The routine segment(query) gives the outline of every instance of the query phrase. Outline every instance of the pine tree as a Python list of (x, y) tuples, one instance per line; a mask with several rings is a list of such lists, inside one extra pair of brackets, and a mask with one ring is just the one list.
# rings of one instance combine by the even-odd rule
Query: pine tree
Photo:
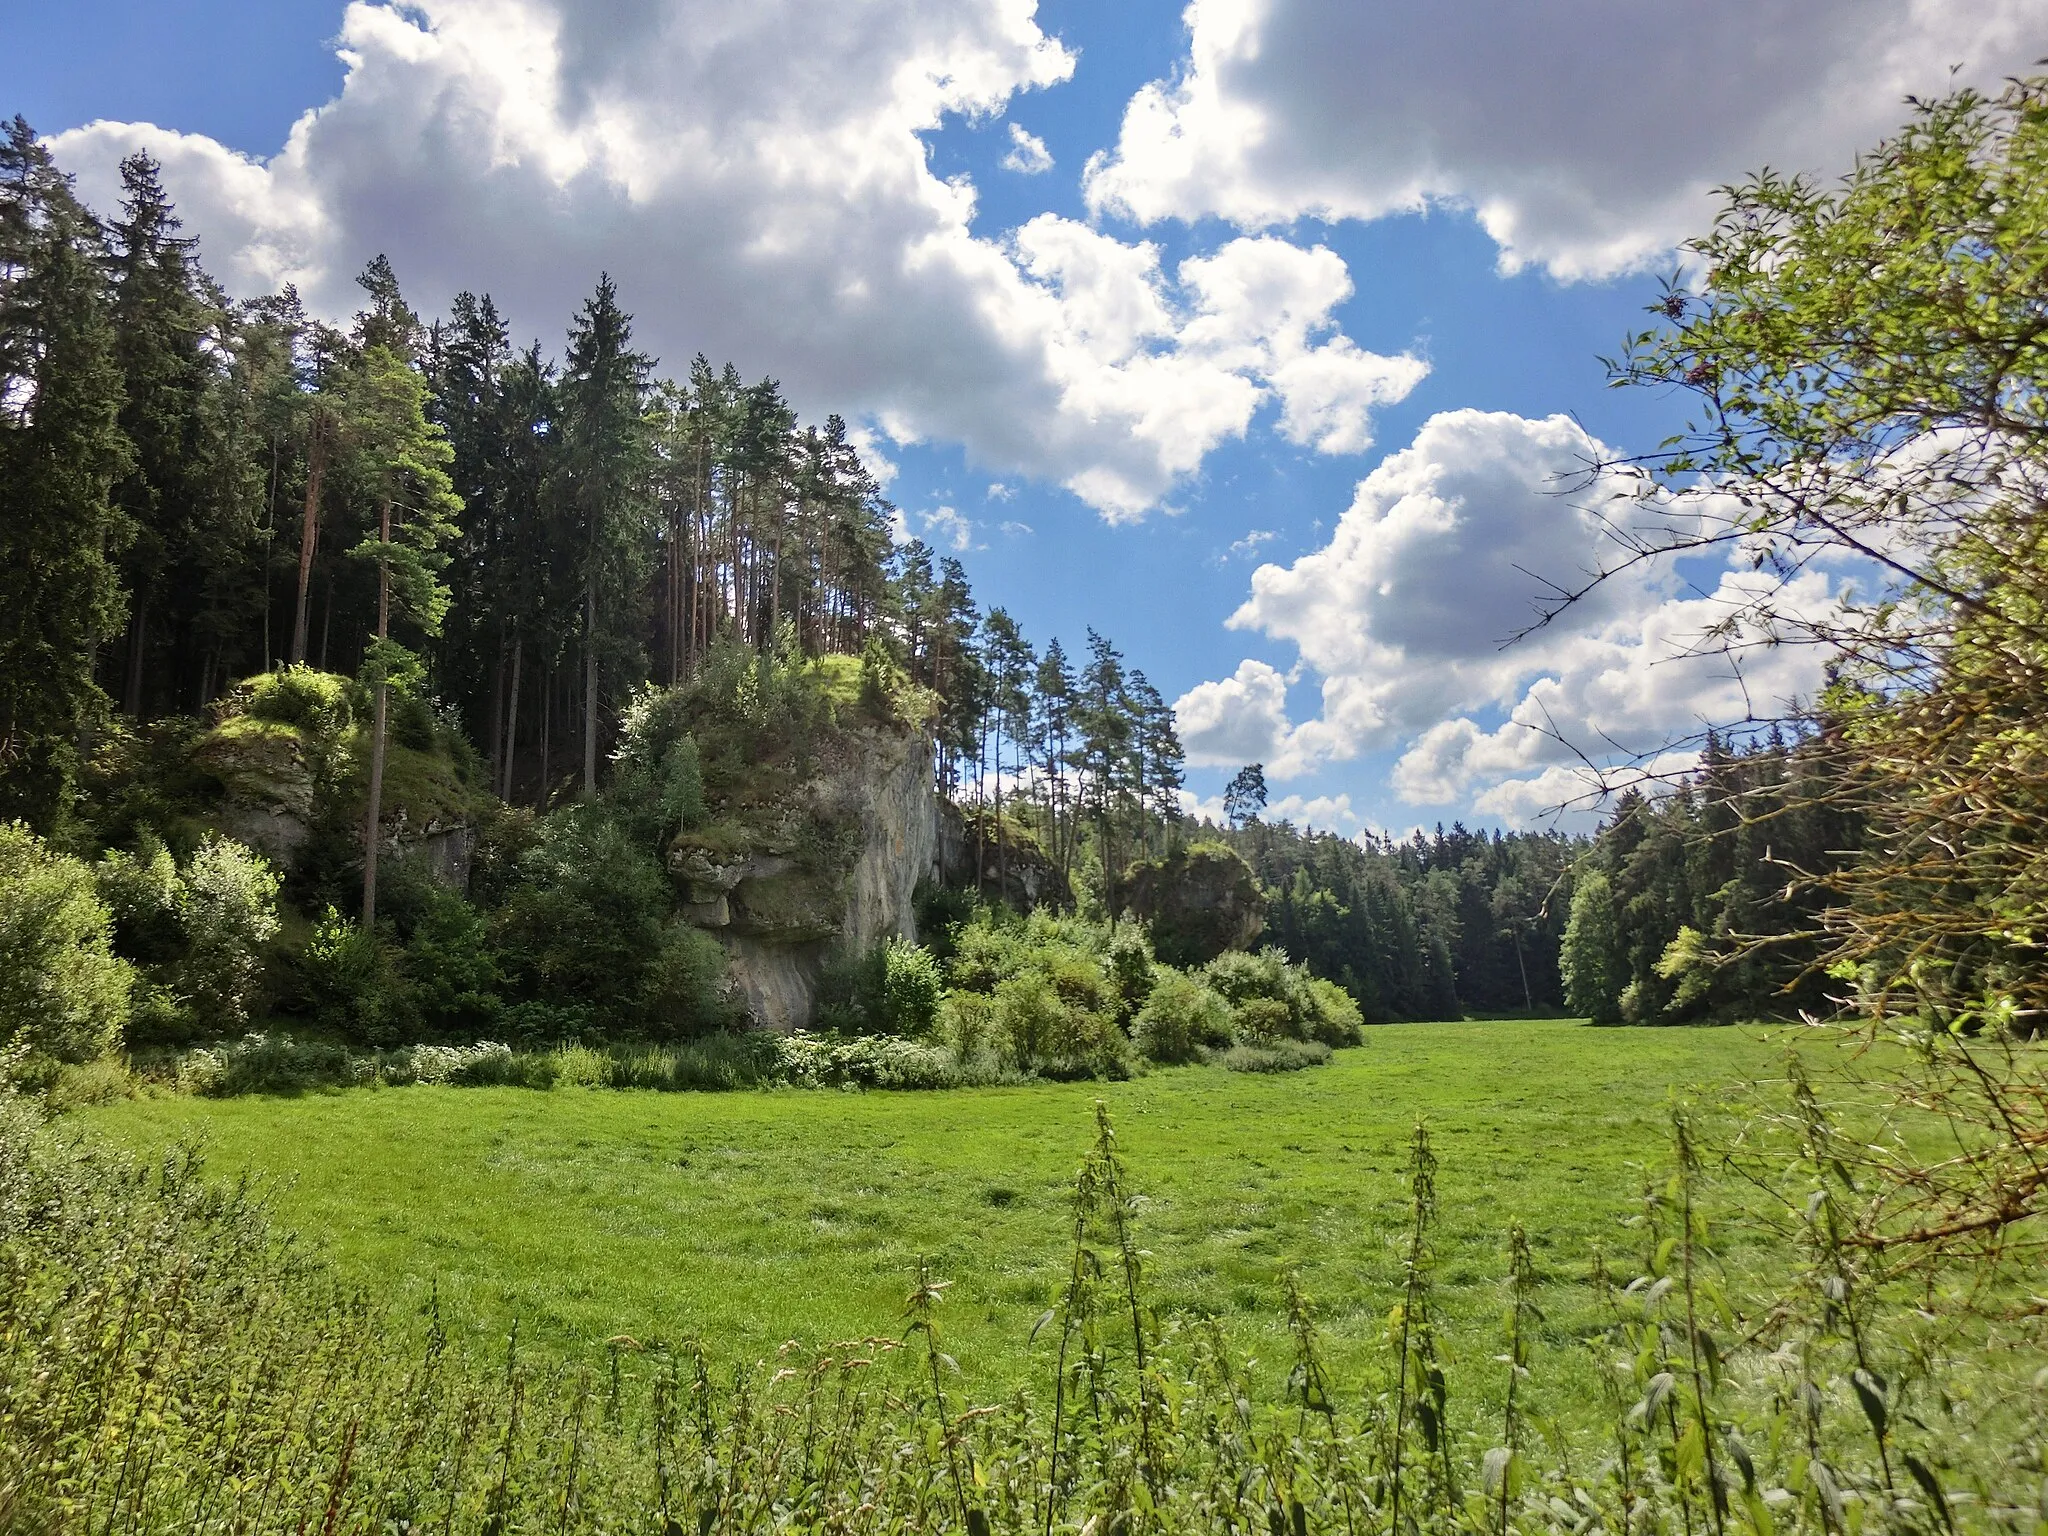
[(1037, 660), (1015, 619), (1002, 607), (991, 609), (984, 622), (984, 665), (990, 681), (988, 717), (994, 728), (995, 756), (994, 803), (998, 865), (998, 891), (1007, 891), (1008, 843), (1002, 821), (1004, 757), (1004, 741), (1022, 744), (1029, 735), (1031, 706), (1029, 684)]
[(134, 461), (119, 427), (121, 376), (102, 278), (103, 235), (24, 120), (15, 117), (0, 148), (0, 817), (20, 816), (47, 830), (68, 810), (80, 742), (108, 704), (94, 677), (96, 652), (122, 624), (126, 606), (113, 559), (131, 536), (132, 524), (112, 501), (112, 490)]
[(377, 580), (376, 638), (367, 648), (364, 673), (375, 694), (366, 803), (363, 927), (374, 929), (390, 692), (393, 685), (413, 694), (424, 688), (424, 669), (419, 654), (391, 639), (394, 615), (429, 638), (440, 633), (450, 593), (441, 576), (449, 560), (442, 547), (453, 539), (462, 505), (446, 474), (453, 455), (441, 430), (425, 418), (426, 383), (390, 346), (368, 346), (350, 382), (353, 449), (361, 479), (377, 502), (378, 533), (349, 552), (353, 558), (374, 564)]
[(1069, 739), (1072, 732), (1076, 680), (1058, 638), (1049, 641), (1034, 678), (1035, 720), (1032, 729), (1032, 741), (1046, 788), (1049, 816), (1053, 830), (1054, 854), (1064, 874), (1071, 876), (1071, 839), (1068, 827), (1069, 800), (1067, 778)]
[(1224, 817), (1233, 828), (1239, 828), (1257, 820), (1267, 805), (1268, 794), (1262, 763), (1254, 763), (1242, 766), (1226, 786), (1223, 799)]
[(1089, 660), (1083, 671), (1074, 716), (1079, 739), (1075, 764), (1081, 775), (1081, 807), (1095, 823), (1106, 910), (1113, 925), (1117, 912), (1117, 881), (1119, 866), (1117, 823), (1131, 798), (1135, 733), (1122, 655), (1092, 627), (1087, 633)]

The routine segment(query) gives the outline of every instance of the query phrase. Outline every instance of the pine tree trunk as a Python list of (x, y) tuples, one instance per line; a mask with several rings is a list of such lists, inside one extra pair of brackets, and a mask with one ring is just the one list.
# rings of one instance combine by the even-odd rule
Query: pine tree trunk
[[(376, 691), (366, 816), (362, 927), (367, 932), (375, 930), (379, 846), (381, 834), (381, 794), (385, 764), (388, 715), (388, 683), (380, 676)], [(377, 639), (389, 638), (389, 561), (380, 555)], [(388, 499), (380, 505), (380, 544), (389, 547), (391, 507)]]
[(598, 686), (596, 589), (594, 575), (586, 587), (586, 636), (584, 690), (583, 798), (590, 801), (596, 797)]
[(537, 808), (545, 810), (551, 771), (551, 728), (554, 702), (555, 676), (553, 665), (551, 661), (544, 669), (542, 690), (543, 702), (543, 720), (540, 744), (540, 772), (536, 801)]
[(308, 452), (307, 484), (303, 510), (296, 603), (290, 661), (301, 665), (305, 660), (308, 635), (310, 578), (319, 535), (319, 503), (325, 466), (326, 448), (320, 418), (315, 414)]
[(518, 722), (523, 654), (523, 641), (515, 628), (511, 677), (501, 775), (500, 798), (510, 804), (516, 785), (516, 757), (518, 738)]
[(501, 629), (499, 646), (493, 670), (489, 743), (489, 764), (493, 784), (501, 781), (503, 764), (502, 751), (506, 685), (507, 681), (506, 641)]
[(149, 605), (147, 592), (139, 592), (136, 599), (134, 620), (131, 628), (130, 647), (124, 693), (124, 711), (132, 721), (141, 719)]

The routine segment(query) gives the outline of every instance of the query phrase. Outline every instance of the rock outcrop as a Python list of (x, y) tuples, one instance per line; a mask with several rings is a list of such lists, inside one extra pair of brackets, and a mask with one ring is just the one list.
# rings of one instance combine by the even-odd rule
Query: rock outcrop
[(278, 866), (289, 866), (310, 835), (316, 789), (313, 745), (299, 727), (239, 716), (202, 736), (191, 751), (192, 762), (220, 783), (223, 794), (212, 818), (221, 831), (258, 850)]
[(1264, 930), (1265, 901), (1252, 870), (1234, 850), (1220, 844), (1201, 844), (1128, 866), (1118, 890), (1119, 907), (1147, 923), (1160, 961), (1185, 967), (1203, 964), (1229, 949), (1250, 949)]
[[(311, 838), (316, 825), (338, 820), (360, 839), (366, 778), (362, 765), (367, 746), (360, 725), (330, 729), (242, 713), (231, 714), (193, 743), (189, 760), (219, 787), (205, 817), (219, 830), (255, 848), (281, 868), (293, 866)], [(476, 814), (487, 797), (467, 781), (453, 756), (438, 746), (423, 750), (392, 742), (388, 748), (382, 826), (385, 854), (416, 857), (430, 874), (455, 890), (466, 889), (476, 840)]]
[(814, 743), (809, 770), (787, 802), (765, 820), (722, 820), (676, 834), (666, 856), (685, 920), (716, 933), (731, 959), (734, 977), (757, 1023), (784, 1031), (808, 1026), (813, 1016), (818, 981), (834, 949), (858, 953), (889, 937), (916, 938), (913, 892), (934, 865), (938, 818), (930, 743), (919, 730), (866, 723), (822, 733)]
[(948, 802), (939, 802), (935, 879), (949, 889), (975, 892), (991, 900), (1001, 900), (1025, 914), (1043, 905), (1064, 911), (1075, 904), (1071, 883), (1031, 832), (1005, 816), (1000, 839), (993, 811), (965, 810)]

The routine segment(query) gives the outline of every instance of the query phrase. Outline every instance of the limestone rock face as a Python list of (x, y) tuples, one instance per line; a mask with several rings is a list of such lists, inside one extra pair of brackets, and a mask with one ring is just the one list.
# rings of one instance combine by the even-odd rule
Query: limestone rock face
[[(363, 793), (359, 743), (315, 737), (306, 727), (244, 715), (232, 717), (201, 737), (191, 749), (191, 761), (220, 783), (220, 798), (208, 817), (224, 832), (258, 850), (281, 868), (291, 865), (309, 838), (322, 797), (341, 797), (353, 828), (361, 825)], [(459, 781), (452, 765), (444, 757), (392, 747), (389, 754), (382, 836), (386, 855), (414, 855), (436, 879), (456, 890), (466, 889), (477, 833), (469, 818), (474, 797)]]
[(807, 1027), (813, 1018), (818, 980), (834, 947), (857, 953), (888, 937), (916, 938), (913, 892), (935, 863), (938, 809), (930, 744), (919, 731), (865, 724), (831, 732), (815, 742), (811, 769), (788, 801), (769, 814), (677, 834), (668, 851), (667, 866), (678, 886), (684, 920), (715, 933), (728, 952), (735, 980), (758, 1024), (783, 1030)]
[(309, 836), (316, 785), (309, 742), (298, 728), (271, 722), (237, 721), (203, 736), (192, 750), (192, 760), (221, 782), (226, 794), (216, 817), (223, 831), (256, 849), (281, 866), (289, 864)]

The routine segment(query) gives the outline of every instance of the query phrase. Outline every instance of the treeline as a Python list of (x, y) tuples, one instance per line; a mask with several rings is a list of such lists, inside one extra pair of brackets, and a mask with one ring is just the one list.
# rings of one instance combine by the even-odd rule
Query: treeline
[[(574, 318), (559, 365), (535, 343), (517, 351), (490, 298), (459, 294), (448, 319), (422, 323), (382, 257), (361, 275), (366, 303), (345, 332), (308, 316), (294, 292), (232, 303), (204, 273), (146, 156), (124, 163), (122, 213), (104, 224), (86, 210), (19, 119), (0, 161), (0, 342), (14, 613), (45, 632), (9, 637), (6, 744), (18, 808), (48, 815), (102, 692), (136, 721), (204, 708), (235, 678), (287, 661), (353, 673), (377, 630), (379, 563), (362, 555), (388, 505), (401, 529), (423, 509), (389, 482), (394, 471), (439, 470), (461, 507), (449, 537), (426, 550), (426, 572), (446, 587), (414, 617), (435, 692), (486, 755), (501, 794), (540, 797), (574, 764), (588, 792), (619, 708), (642, 681), (678, 681), (718, 638), (763, 643), (787, 622), (809, 652), (857, 650), (892, 608), (890, 511), (838, 418), (803, 426), (770, 379), (751, 385), (696, 358), (684, 383), (657, 379), (607, 278)], [(951, 570), (912, 599), (968, 607), (964, 580)], [(42, 572), (45, 555), (67, 544), (78, 571), (61, 591)], [(410, 382), (429, 430), (407, 432)], [(910, 613), (913, 636), (944, 624)]]
[(1399, 841), (1369, 832), (1356, 840), (1253, 817), (1216, 833), (1249, 863), (1267, 895), (1266, 936), (1314, 973), (1345, 986), (1371, 1021), (1456, 1018), (1468, 1013), (1562, 1013), (1566, 1003), (1558, 962), (1574, 866), (1587, 852), (1587, 840), (1558, 833), (1481, 833), (1457, 824)]
[(1572, 1008), (1600, 1022), (1671, 1023), (1832, 1013), (1845, 987), (1826, 973), (1823, 939), (1832, 878), (1865, 851), (1866, 833), (1855, 776), (1837, 742), (1818, 732), (1791, 742), (1775, 727), (1762, 739), (1735, 747), (1710, 734), (1698, 769), (1666, 794), (1624, 793), (1582, 862), (1562, 943), (1567, 996)]
[(1111, 863), (1176, 817), (1182, 758), (1166, 702), (1100, 635), (1078, 668), (1054, 640), (1041, 656), (1006, 613), (979, 614), (963, 567), (916, 540), (895, 542), (890, 507), (839, 417), (804, 425), (771, 379), (752, 383), (697, 356), (681, 381), (658, 376), (608, 278), (574, 316), (560, 361), (513, 337), (489, 296), (458, 294), (446, 319), (422, 320), (381, 257), (359, 277), (365, 304), (345, 330), (308, 315), (294, 291), (234, 302), (206, 275), (147, 156), (124, 162), (121, 213), (103, 221), (86, 208), (25, 123), (16, 118), (0, 151), (0, 499), (0, 813), (55, 827), (74, 793), (81, 757), (115, 706), (132, 723), (205, 710), (236, 680), (289, 662), (399, 685), (432, 700), (481, 754), (500, 798), (534, 804), (594, 791), (634, 689), (685, 681), (719, 643), (857, 654), (872, 642), (938, 699), (941, 786), (1002, 806), (1019, 795), (1043, 808), (1042, 842), (1070, 872), (1085, 840), (1112, 848)]

